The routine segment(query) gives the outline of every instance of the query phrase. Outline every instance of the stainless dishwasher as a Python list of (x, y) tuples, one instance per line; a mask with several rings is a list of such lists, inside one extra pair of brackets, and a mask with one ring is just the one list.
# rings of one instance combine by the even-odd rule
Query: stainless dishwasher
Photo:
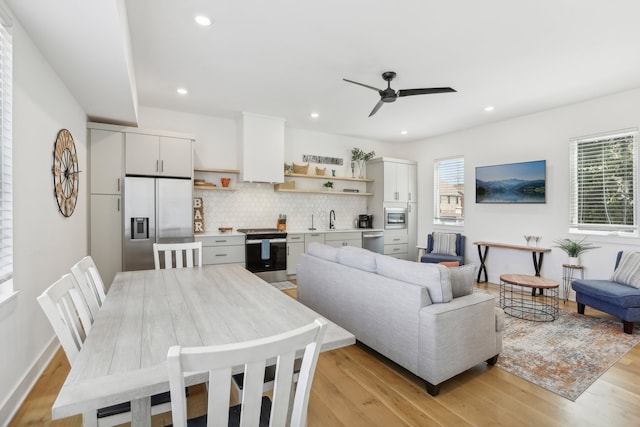
[(362, 236), (362, 240), (363, 248), (377, 253), (384, 254), (384, 231), (363, 231)]

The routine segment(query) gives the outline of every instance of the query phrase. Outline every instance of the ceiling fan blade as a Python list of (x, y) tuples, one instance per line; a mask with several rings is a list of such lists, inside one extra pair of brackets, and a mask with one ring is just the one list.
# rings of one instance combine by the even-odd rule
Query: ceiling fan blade
[(382, 90), (377, 88), (371, 86), (361, 83), (346, 79), (342, 79), (347, 82), (348, 82), (365, 87), (376, 91), (379, 92)]
[(458, 92), (450, 87), (443, 87), (441, 88), (431, 88), (415, 89), (411, 89), (399, 90), (397, 96), (399, 97), (416, 95), (431, 94), (443, 93), (452, 92)]
[(370, 117), (376, 113), (384, 103), (382, 100), (380, 100), (373, 109), (369, 115), (369, 117)]

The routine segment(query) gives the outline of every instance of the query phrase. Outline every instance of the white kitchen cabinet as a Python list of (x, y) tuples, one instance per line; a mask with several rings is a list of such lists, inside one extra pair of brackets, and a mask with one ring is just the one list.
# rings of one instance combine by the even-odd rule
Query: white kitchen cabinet
[(183, 177), (191, 178), (193, 170), (192, 139), (127, 132), (125, 144), (125, 166), (126, 174), (150, 176)]
[(408, 245), (409, 239), (407, 229), (400, 229), (396, 230), (385, 230), (384, 237), (384, 254), (393, 256), (397, 258), (408, 259)]
[[(417, 252), (418, 254), (417, 246), (418, 242), (417, 237), (417, 223), (418, 219), (417, 214), (417, 203), (408, 203), (408, 215), (407, 238), (408, 245), (407, 260), (417, 260)], [(426, 243), (425, 241), (420, 243)]]
[(116, 274), (122, 270), (122, 200), (120, 195), (92, 194), (90, 200), (90, 253), (101, 275), (107, 289), (111, 284)]
[(284, 119), (280, 118), (247, 113), (243, 113), (242, 122), (241, 167), (243, 180), (250, 182), (262, 182), (281, 183), (285, 180), (283, 176), (284, 152)]
[(417, 166), (415, 162), (400, 159), (382, 158), (377, 158), (367, 162), (367, 172), (368, 178), (372, 179), (376, 183), (367, 185), (367, 191), (375, 193), (382, 191), (382, 202), (417, 202)]
[(309, 233), (305, 234), (305, 252), (307, 252), (310, 244), (314, 242), (318, 242), (324, 244), (325, 244), (325, 233), (319, 232), (315, 232), (313, 233)]
[(220, 235), (214, 236), (196, 236), (194, 241), (201, 241), (203, 246), (203, 265), (222, 264), (228, 264), (232, 263), (245, 264), (245, 235), (230, 235), (228, 236)]
[(124, 157), (124, 136), (122, 132), (117, 132), (98, 129), (89, 129), (90, 143), (90, 164), (89, 168), (90, 176), (90, 192), (93, 194), (121, 194), (122, 190), (122, 186)]
[(362, 248), (362, 232), (357, 231), (349, 232), (327, 232), (325, 235), (325, 244), (330, 246), (337, 247), (350, 246)]
[(300, 258), (305, 251), (305, 237), (303, 233), (288, 233), (287, 238), (287, 275), (295, 275)]

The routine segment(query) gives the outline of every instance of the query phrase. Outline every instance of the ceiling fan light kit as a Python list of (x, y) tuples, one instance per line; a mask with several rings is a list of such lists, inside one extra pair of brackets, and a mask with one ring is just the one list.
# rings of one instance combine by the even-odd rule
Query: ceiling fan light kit
[(389, 71), (382, 73), (382, 77), (387, 83), (387, 89), (381, 89), (361, 83), (347, 79), (343, 79), (344, 81), (371, 89), (377, 91), (380, 96), (380, 99), (369, 115), (369, 117), (373, 116), (380, 108), (385, 103), (395, 102), (397, 98), (406, 96), (432, 94), (441, 93), (455, 92), (457, 91), (449, 87), (413, 89), (404, 89), (396, 91), (390, 87), (390, 82), (396, 77), (396, 73), (392, 71)]

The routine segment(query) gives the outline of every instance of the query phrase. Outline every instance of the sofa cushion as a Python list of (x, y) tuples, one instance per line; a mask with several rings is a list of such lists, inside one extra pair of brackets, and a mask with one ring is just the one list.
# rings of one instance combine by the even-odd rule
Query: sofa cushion
[(455, 256), (457, 255), (456, 248), (457, 234), (453, 233), (445, 233), (433, 232), (433, 246), (432, 253), (439, 254), (443, 254)]
[(621, 257), (618, 265), (611, 278), (612, 281), (631, 286), (635, 288), (640, 288), (640, 252), (628, 251), (624, 251)]
[(449, 273), (453, 298), (459, 297), (473, 293), (474, 278), (476, 269), (476, 266), (472, 264), (462, 266), (449, 268)]
[(377, 271), (379, 275), (425, 287), (428, 290), (430, 299), (434, 303), (450, 302), (453, 299), (448, 268), (438, 264), (418, 263), (378, 254), (376, 257)]
[(341, 264), (362, 270), (375, 273), (377, 269), (376, 264), (376, 254), (365, 249), (349, 246), (345, 246), (337, 249), (337, 261)]
[(338, 248), (336, 248), (316, 242), (312, 242), (309, 246), (307, 252), (311, 255), (330, 261), (337, 262), (338, 260)]
[(640, 292), (636, 288), (612, 281), (606, 280), (580, 280), (572, 281), (572, 287), (577, 294), (582, 294), (590, 296), (614, 306), (625, 308), (640, 307)]

